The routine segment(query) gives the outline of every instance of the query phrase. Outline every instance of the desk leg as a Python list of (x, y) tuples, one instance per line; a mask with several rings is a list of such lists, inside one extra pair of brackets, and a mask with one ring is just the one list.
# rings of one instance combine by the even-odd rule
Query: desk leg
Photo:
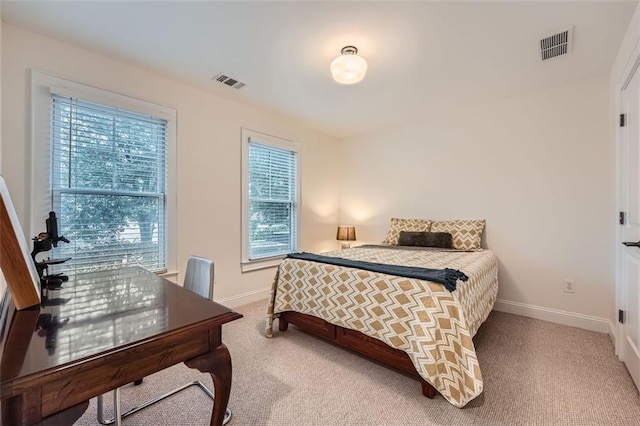
[(214, 401), (211, 422), (211, 426), (221, 426), (224, 418), (225, 413), (228, 403), (232, 379), (232, 367), (230, 354), (226, 346), (221, 343), (218, 347), (204, 355), (198, 357), (184, 362), (188, 367), (197, 369), (204, 373), (210, 373), (214, 384)]

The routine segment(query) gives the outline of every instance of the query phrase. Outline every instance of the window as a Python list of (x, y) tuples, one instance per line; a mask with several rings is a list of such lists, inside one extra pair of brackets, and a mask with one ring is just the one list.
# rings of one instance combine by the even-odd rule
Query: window
[[(175, 270), (174, 196), (171, 190), (175, 173), (175, 111), (137, 100), (42, 74), (34, 74), (34, 146), (37, 150), (33, 160), (32, 233), (42, 232), (49, 210), (57, 212), (59, 233), (70, 240), (69, 244), (61, 242), (50, 254), (51, 258), (71, 257), (70, 261), (55, 267), (55, 271), (78, 273), (123, 266), (139, 265), (151, 271), (164, 272)], [(44, 120), (48, 122), (45, 140)]]
[(298, 181), (298, 159), (299, 151), (296, 143), (243, 129), (243, 271), (276, 265), (281, 256), (297, 250), (299, 198)]
[(71, 261), (63, 265), (78, 272), (127, 265), (139, 265), (153, 271), (166, 271), (166, 222), (165, 218), (166, 176), (166, 120), (156, 118), (54, 94), (52, 98), (51, 142), (52, 208), (59, 216), (59, 233), (70, 240), (70, 244), (60, 244), (55, 252), (56, 257), (72, 257)]

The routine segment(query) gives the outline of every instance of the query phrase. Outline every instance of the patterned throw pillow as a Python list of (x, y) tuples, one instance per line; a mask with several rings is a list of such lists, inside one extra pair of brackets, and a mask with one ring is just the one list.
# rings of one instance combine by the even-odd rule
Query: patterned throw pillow
[(450, 221), (434, 221), (431, 228), (431, 232), (448, 232), (452, 234), (453, 240), (453, 245), (454, 249), (469, 250), (481, 249), (481, 239), (485, 224), (485, 220), (452, 220)]
[(391, 223), (385, 239), (382, 243), (384, 245), (397, 245), (400, 232), (403, 231), (418, 231), (425, 232), (430, 231), (432, 220), (416, 219), (411, 219), (391, 218)]

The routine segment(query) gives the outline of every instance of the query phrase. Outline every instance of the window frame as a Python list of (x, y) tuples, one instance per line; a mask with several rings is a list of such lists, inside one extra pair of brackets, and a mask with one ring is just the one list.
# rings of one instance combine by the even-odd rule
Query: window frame
[(31, 70), (31, 181), (28, 211), (30, 211), (30, 223), (27, 228), (30, 236), (36, 235), (44, 230), (45, 221), (51, 208), (52, 187), (50, 162), (52, 153), (50, 136), (51, 116), (51, 93), (68, 96), (114, 108), (118, 108), (167, 120), (167, 154), (166, 165), (167, 169), (166, 196), (166, 271), (160, 274), (167, 275), (177, 274), (177, 206), (176, 184), (177, 168), (176, 164), (177, 154), (177, 111), (171, 108), (51, 75), (37, 70)]
[(277, 266), (286, 255), (277, 255), (251, 260), (249, 258), (249, 238), (250, 234), (249, 217), (250, 200), (249, 199), (249, 144), (251, 140), (264, 145), (295, 152), (296, 154), (296, 185), (295, 192), (296, 196), (295, 207), (296, 230), (295, 231), (295, 241), (296, 251), (299, 246), (301, 222), (301, 145), (297, 142), (270, 135), (245, 128), (241, 128), (242, 142), (242, 192), (241, 197), (242, 203), (242, 212), (241, 216), (242, 224), (242, 246), (241, 271), (245, 272)]

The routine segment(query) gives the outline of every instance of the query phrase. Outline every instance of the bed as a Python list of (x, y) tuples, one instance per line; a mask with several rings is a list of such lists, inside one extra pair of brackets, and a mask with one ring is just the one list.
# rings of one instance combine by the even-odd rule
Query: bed
[(455, 290), (449, 291), (442, 284), (418, 278), (411, 278), (352, 267), (288, 257), (281, 262), (272, 286), (266, 321), (265, 336), (272, 337), (274, 319), (279, 317), (279, 331), (286, 331), (289, 323), (338, 344), (413, 375), (421, 382), (423, 394), (431, 398), (438, 392), (453, 405), (462, 407), (482, 393), (483, 381), (472, 338), (491, 311), (497, 295), (497, 257), (490, 251), (477, 248), (471, 250), (410, 247), (388, 244), (379, 246), (364, 246), (326, 253), (323, 256), (381, 265), (402, 265), (412, 268), (423, 267), (437, 269), (449, 268), (463, 272), (468, 277), (467, 281), (457, 280)]

